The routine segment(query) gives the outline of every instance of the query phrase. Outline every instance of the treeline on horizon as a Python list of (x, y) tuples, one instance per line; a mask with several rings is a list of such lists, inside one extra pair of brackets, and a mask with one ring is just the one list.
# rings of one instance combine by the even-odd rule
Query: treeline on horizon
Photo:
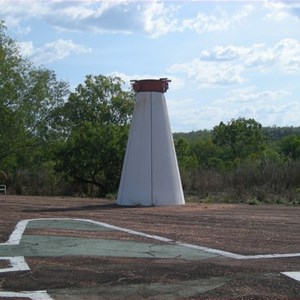
[[(288, 135), (300, 135), (300, 126), (297, 127), (293, 126), (285, 126), (279, 127), (275, 125), (273, 126), (268, 126), (262, 127), (262, 132), (266, 137), (268, 139), (273, 141), (277, 141)], [(173, 135), (174, 139), (185, 138), (189, 140), (204, 139), (212, 135), (213, 130), (205, 129), (201, 129), (203, 130), (199, 130), (187, 132), (177, 132), (173, 133)]]
[(208, 202), (240, 202), (252, 204), (265, 203), (281, 203), (300, 204), (300, 127), (264, 127), (253, 119), (237, 118), (226, 123), (222, 122), (211, 130), (202, 130), (185, 133), (174, 133), (174, 140), (184, 189), (187, 196), (190, 200)]
[[(100, 75), (87, 75), (84, 82), (78, 85), (74, 91), (70, 91), (68, 82), (58, 80), (55, 72), (42, 66), (36, 66), (30, 61), (22, 57), (17, 43), (7, 35), (4, 22), (0, 22), (0, 184), (6, 184), (9, 194), (34, 195), (53, 195), (104, 197), (114, 197), (117, 193), (134, 104), (134, 93), (122, 89), (123, 82), (120, 78)], [(185, 133), (174, 133), (174, 141), (183, 185), (187, 200), (202, 201), (240, 202), (254, 204), (262, 202), (300, 204), (300, 127), (264, 127), (253, 119), (238, 118), (225, 123), (221, 122), (212, 129)]]

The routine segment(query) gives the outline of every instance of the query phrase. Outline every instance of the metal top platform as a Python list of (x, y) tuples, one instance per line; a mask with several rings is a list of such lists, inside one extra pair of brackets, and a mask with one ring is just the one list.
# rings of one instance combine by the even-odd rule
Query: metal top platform
[(158, 79), (153, 79), (135, 80), (131, 80), (132, 87), (133, 89), (136, 93), (141, 92), (159, 92), (164, 93), (168, 90), (169, 86), (168, 83), (172, 80), (168, 80), (167, 78), (162, 78)]

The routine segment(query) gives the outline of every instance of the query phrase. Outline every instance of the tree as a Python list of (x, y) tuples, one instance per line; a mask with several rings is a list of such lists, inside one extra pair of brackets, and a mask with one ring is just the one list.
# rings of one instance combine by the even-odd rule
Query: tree
[(74, 93), (71, 93), (69, 98), (61, 111), (61, 124), (64, 128), (67, 137), (65, 142), (57, 153), (58, 162), (56, 167), (57, 171), (62, 172), (68, 176), (82, 183), (90, 183), (99, 187), (99, 195), (105, 195), (106, 193), (115, 191), (119, 182), (123, 159), (126, 147), (129, 125), (133, 109), (133, 93), (123, 91), (121, 87), (122, 83), (121, 79), (116, 77), (96, 76), (88, 75), (84, 83), (79, 85)]
[(19, 105), (19, 110), (23, 111), (26, 129), (34, 136), (45, 140), (49, 139), (55, 127), (55, 123), (53, 123), (53, 116), (56, 109), (63, 106), (69, 94), (68, 83), (56, 80), (56, 75), (53, 71), (40, 67), (29, 70), (28, 77), (23, 79), (26, 81), (26, 88), (23, 92), (22, 101)]
[(177, 140), (175, 140), (175, 146), (178, 163), (181, 170), (186, 169), (193, 169), (197, 167), (198, 163), (196, 157), (191, 153), (191, 149), (189, 141), (185, 138), (180, 138)]
[(16, 104), (22, 96), (24, 89), (26, 85), (24, 81), (24, 77), (26, 77), (30, 69), (31, 65), (28, 61), (22, 58), (19, 52), (19, 49), (15, 41), (6, 35), (6, 28), (3, 21), (0, 21), (0, 96), (0, 100), (2, 105), (14, 108)]
[(291, 135), (289, 135), (283, 138), (282, 139), (279, 144), (281, 150), (283, 154), (290, 158), (294, 160), (298, 159), (300, 156), (300, 136), (293, 134)]
[(206, 137), (208, 138), (204, 138), (196, 140), (192, 145), (192, 151), (198, 161), (200, 166), (206, 168), (212, 167), (217, 168), (222, 168), (222, 160), (220, 159), (222, 152), (221, 148), (213, 142), (211, 136)]
[(243, 159), (247, 157), (251, 154), (261, 152), (264, 148), (265, 144), (265, 140), (262, 132), (262, 128), (261, 124), (252, 119), (238, 118), (237, 120), (233, 119), (225, 125), (223, 122), (213, 128), (213, 142), (224, 149), (226, 154), (226, 158), (230, 160)]
[(15, 111), (13, 104), (16, 102), (18, 96), (18, 92), (23, 86), (22, 74), (24, 73), (27, 67), (27, 64), (23, 62), (19, 54), (15, 42), (5, 34), (6, 28), (1, 20), (0, 22), (0, 167), (2, 164), (2, 168), (6, 167), (6, 164), (10, 165), (14, 165), (13, 158), (18, 144), (17, 140), (24, 132), (23, 124), (22, 120)]
[(58, 137), (52, 133), (59, 133), (54, 129), (53, 114), (56, 109), (63, 104), (65, 99), (69, 92), (67, 83), (62, 81), (58, 81), (54, 72), (42, 67), (36, 67), (29, 61), (21, 56), (17, 43), (6, 34), (6, 28), (0, 20), (0, 167), (10, 174), (14, 173), (19, 169), (29, 168), (33, 169), (48, 160), (50, 156), (50, 149), (49, 144)]

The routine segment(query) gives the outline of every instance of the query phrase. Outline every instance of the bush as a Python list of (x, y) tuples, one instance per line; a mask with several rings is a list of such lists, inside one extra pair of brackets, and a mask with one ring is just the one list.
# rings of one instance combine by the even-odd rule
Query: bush
[(189, 178), (184, 177), (184, 185), (186, 194), (198, 195), (199, 201), (212, 201), (212, 197), (216, 201), (254, 204), (265, 203), (289, 203), (298, 204), (300, 197), (300, 162), (290, 161), (285, 162), (259, 162), (247, 163), (236, 168), (230, 171), (221, 171), (214, 169), (199, 169), (193, 172), (193, 176)]

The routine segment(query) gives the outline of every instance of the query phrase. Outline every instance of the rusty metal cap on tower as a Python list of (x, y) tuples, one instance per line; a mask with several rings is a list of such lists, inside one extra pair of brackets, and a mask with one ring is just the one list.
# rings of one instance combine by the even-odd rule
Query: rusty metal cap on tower
[(167, 91), (169, 86), (168, 83), (172, 81), (165, 78), (161, 78), (159, 79), (153, 79), (135, 80), (131, 80), (132, 87), (133, 89), (136, 93), (141, 92), (159, 92), (163, 93)]

